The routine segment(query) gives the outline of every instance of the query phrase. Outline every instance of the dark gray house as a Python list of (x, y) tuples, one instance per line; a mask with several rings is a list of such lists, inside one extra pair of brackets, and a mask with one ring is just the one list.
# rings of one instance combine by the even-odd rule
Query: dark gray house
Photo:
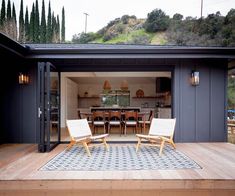
[[(48, 122), (51, 117), (50, 97), (52, 92), (49, 89), (50, 84), (48, 82), (52, 72), (60, 78), (61, 74), (67, 72), (161, 72), (171, 72), (171, 116), (177, 119), (175, 134), (175, 142), (223, 142), (227, 141), (226, 112), (226, 102), (227, 72), (229, 67), (234, 66), (235, 56), (235, 48), (209, 47), (189, 47), (167, 46), (113, 45), (107, 45), (91, 44), (85, 45), (63, 44), (35, 45), (21, 45), (0, 33), (0, 54), (2, 71), (1, 84), (1, 122), (0, 143), (38, 143), (41, 150), (49, 150), (53, 145), (60, 143), (60, 130), (56, 139), (51, 139)], [(192, 71), (196, 71), (200, 73), (200, 84), (195, 86), (191, 84), (190, 79)], [(25, 85), (19, 84), (19, 73), (26, 73), (29, 77), (29, 84)], [(61, 104), (57, 104), (57, 116), (60, 120)], [(60, 100), (60, 81), (56, 98)]]

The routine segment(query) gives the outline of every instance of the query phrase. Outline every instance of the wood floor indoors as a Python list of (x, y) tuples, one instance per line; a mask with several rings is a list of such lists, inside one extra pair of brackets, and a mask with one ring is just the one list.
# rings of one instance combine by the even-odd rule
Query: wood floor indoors
[[(29, 144), (8, 144), (0, 145), (0, 195), (55, 195), (59, 196), (72, 195), (98, 195), (153, 195), (159, 196), (168, 195), (198, 195), (202, 196), (207, 195), (215, 196), (220, 195), (235, 195), (235, 145), (228, 143), (176, 143), (177, 150), (181, 151), (200, 165), (203, 169), (188, 169), (166, 170), (140, 170), (118, 171), (39, 171), (38, 169), (67, 147), (67, 144), (61, 144), (49, 153), (37, 153), (37, 145)], [(123, 145), (121, 144), (110, 144), (113, 145)]]

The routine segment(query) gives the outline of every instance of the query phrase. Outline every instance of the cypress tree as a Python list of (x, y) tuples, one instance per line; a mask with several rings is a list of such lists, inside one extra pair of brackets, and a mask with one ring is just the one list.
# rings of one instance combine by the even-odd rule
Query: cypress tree
[(21, 0), (20, 8), (19, 19), (19, 39), (18, 39), (20, 43), (21, 41), (21, 44), (24, 40), (24, 20), (23, 5), (23, 0)]
[(44, 0), (42, 2), (42, 8), (41, 19), (40, 34), (40, 42), (42, 43), (46, 43), (46, 22), (45, 9), (45, 5)]
[(0, 26), (2, 29), (6, 20), (6, 13), (5, 0), (2, 0), (1, 12), (0, 19)]
[(47, 37), (46, 35), (47, 39), (47, 43), (51, 43), (52, 41), (52, 22), (51, 11), (50, 0), (49, 2), (48, 10), (47, 23), (47, 31), (46, 29)]
[(11, 8), (11, 4), (10, 0), (8, 0), (7, 7), (7, 21), (10, 21), (12, 16), (11, 15), (12, 13)]
[(16, 15), (15, 6), (13, 2), (12, 11), (12, 17), (13, 27), (12, 25), (13, 29), (13, 39), (16, 40), (17, 40), (17, 22)]
[(65, 11), (63, 6), (62, 11), (62, 18), (61, 31), (61, 41), (64, 42), (65, 42)]
[(59, 15), (57, 15), (57, 18), (56, 25), (57, 23), (56, 30), (57, 43), (60, 43), (60, 24)]
[(12, 18), (15, 22), (16, 20), (16, 12), (14, 3), (13, 1), (12, 10)]
[(9, 37), (13, 38), (12, 31), (13, 33), (12, 28), (12, 18), (11, 14), (12, 14), (11, 8), (11, 4), (10, 0), (8, 0), (7, 7), (7, 11), (6, 16), (7, 14), (5, 25), (5, 32)]
[(52, 14), (52, 43), (55, 43), (56, 41), (56, 19), (54, 15), (54, 11)]
[(35, 29), (34, 31), (35, 24), (34, 26), (35, 18), (35, 7), (33, 2), (31, 13), (30, 16), (30, 23), (29, 28), (30, 26), (29, 30), (30, 28), (30, 41), (33, 43), (35, 43)]
[(39, 33), (40, 29), (39, 14), (38, 0), (36, 0), (35, 10), (34, 21), (35, 19), (34, 23), (35, 27), (34, 25), (34, 30), (35, 42), (38, 43), (40, 42), (40, 31)]
[(29, 19), (28, 6), (26, 7), (25, 18), (25, 40), (26, 42), (30, 42), (30, 32)]

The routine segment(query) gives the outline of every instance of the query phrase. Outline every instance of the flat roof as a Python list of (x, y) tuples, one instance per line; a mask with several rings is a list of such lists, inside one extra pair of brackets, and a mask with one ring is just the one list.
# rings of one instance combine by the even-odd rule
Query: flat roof
[(130, 59), (134, 58), (138, 59), (139, 58), (168, 59), (188, 59), (192, 58), (203, 59), (222, 59), (235, 60), (235, 47), (209, 47), (187, 46), (170, 46), (148, 45), (114, 44), (74, 44), (70, 43), (60, 44), (20, 44), (0, 32), (0, 45), (1, 49), (9, 51), (23, 57), (27, 59), (93, 59), (106, 59), (112, 58), (117, 59), (130, 58)]

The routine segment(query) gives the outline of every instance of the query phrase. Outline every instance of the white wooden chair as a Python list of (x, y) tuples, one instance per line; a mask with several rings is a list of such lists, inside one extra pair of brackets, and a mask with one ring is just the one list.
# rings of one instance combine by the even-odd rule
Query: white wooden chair
[[(160, 157), (161, 155), (166, 142), (167, 143), (171, 144), (175, 149), (176, 147), (173, 141), (174, 131), (175, 127), (176, 119), (167, 119), (153, 118), (151, 122), (149, 133), (148, 135), (138, 134), (136, 134), (138, 141), (136, 148), (136, 151), (137, 153), (140, 146), (140, 145), (157, 146), (161, 147), (160, 148), (159, 155)], [(149, 141), (149, 143), (141, 143), (142, 139)]]
[[(72, 147), (74, 144), (79, 143), (83, 145), (89, 157), (91, 155), (90, 152), (89, 147), (96, 145), (101, 145), (102, 143), (105, 147), (107, 151), (108, 149), (108, 145), (106, 141), (106, 137), (107, 138), (109, 134), (105, 134), (94, 136), (92, 136), (92, 133), (88, 123), (87, 119), (78, 119), (74, 120), (66, 120), (67, 127), (70, 135), (71, 140), (69, 145), (68, 148)], [(95, 140), (99, 140), (102, 142), (100, 143), (92, 144), (92, 140), (93, 142)]]

